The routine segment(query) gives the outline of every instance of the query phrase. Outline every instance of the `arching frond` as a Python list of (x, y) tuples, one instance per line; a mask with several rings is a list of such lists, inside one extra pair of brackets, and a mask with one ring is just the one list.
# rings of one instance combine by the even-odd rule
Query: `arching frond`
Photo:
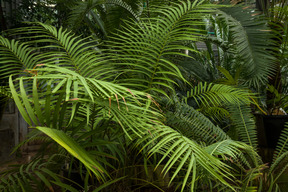
[(190, 139), (196, 140), (203, 141), (208, 145), (216, 142), (224, 140), (229, 139), (229, 136), (219, 127), (215, 125), (206, 117), (201, 113), (196, 110), (192, 107), (184, 103), (178, 103), (180, 104), (176, 104), (176, 109), (174, 113), (169, 112), (167, 115), (167, 124), (172, 127), (176, 129), (182, 134)]
[(32, 47), (25, 43), (21, 43), (20, 41), (12, 40), (11, 41), (4, 37), (0, 36), (0, 68), (1, 72), (0, 77), (0, 82), (3, 86), (5, 81), (7, 82), (8, 77), (13, 74), (14, 75), (23, 73), (27, 69), (32, 69), (36, 66), (37, 62), (37, 57), (36, 49)]
[[(61, 27), (58, 31), (55, 27), (40, 23), (35, 26), (13, 30), (13, 35), (22, 34), (29, 34), (29, 41), (26, 43), (37, 43), (40, 50), (42, 54), (36, 57), (38, 65), (56, 65), (60, 66), (65, 67), (78, 73), (85, 77), (91, 77), (99, 79), (102, 78), (110, 78), (109, 74), (116, 72), (112, 65), (109, 65), (105, 60), (105, 56), (101, 56), (99, 50), (95, 41), (88, 38), (82, 38), (79, 36), (77, 36), (70, 31), (64, 29)], [(34, 66), (30, 66), (29, 69), (31, 70)], [(32, 54), (29, 58), (34, 58)]]
[[(9, 83), (12, 96), (22, 116), (32, 127), (36, 127), (47, 135), (80, 161), (100, 180), (105, 180), (106, 172), (106, 166), (113, 169), (113, 165), (98, 156), (107, 156), (106, 151), (112, 151), (113, 160), (119, 156), (121, 162), (125, 162), (114, 145), (101, 150), (99, 145), (108, 143), (105, 139), (125, 143), (118, 148), (135, 141), (142, 147), (142, 152), (149, 151), (148, 157), (154, 155), (156, 161), (160, 158), (156, 167), (165, 162), (163, 174), (171, 173), (171, 183), (178, 178), (182, 183), (182, 191), (189, 188), (193, 191), (199, 179), (206, 177), (224, 187), (235, 191), (232, 185), (239, 185), (232, 173), (233, 169), (228, 166), (236, 161), (241, 170), (245, 167), (252, 168), (251, 160), (255, 164), (256, 168), (250, 171), (244, 183), (246, 190), (251, 182), (250, 177), (257, 176), (259, 158), (254, 152), (257, 146), (255, 126), (249, 105), (252, 94), (245, 90), (226, 85), (202, 83), (192, 89), (184, 99), (194, 101), (199, 107), (216, 107), (229, 106), (229, 110), (233, 124), (240, 136), (241, 142), (232, 141), (228, 135), (219, 127), (214, 125), (210, 119), (186, 103), (177, 103), (175, 111), (167, 113), (167, 123), (170, 127), (163, 125), (164, 118), (159, 112), (160, 105), (154, 100), (154, 96), (164, 95), (169, 97), (178, 81), (187, 82), (182, 75), (177, 65), (171, 60), (172, 56), (190, 57), (183, 50), (195, 51), (194, 47), (184, 46), (183, 41), (197, 41), (201, 33), (197, 27), (203, 24), (203, 16), (214, 11), (215, 5), (208, 5), (203, 1), (192, 1), (188, 0), (177, 3), (167, 2), (164, 7), (149, 8), (149, 12), (153, 13), (153, 17), (140, 19), (138, 23), (131, 21), (126, 21), (126, 25), (105, 43), (106, 50), (98, 50), (96, 42), (88, 38), (84, 39), (62, 28), (58, 29), (48, 25), (42, 24), (19, 30), (14, 30), (14, 34), (25, 34), (25, 44), (0, 38), (0, 54), (9, 52), (8, 57), (2, 62), (21, 63), (25, 60), (26, 73), (22, 77), (10, 76)], [(270, 67), (266, 66), (257, 73), (256, 66), (249, 70), (249, 83), (253, 84), (257, 80), (263, 80), (265, 75), (269, 74)], [(245, 56), (246, 48), (253, 52), (259, 46), (255, 44), (256, 48), (247, 47), (238, 42), (240, 54), (248, 65), (255, 63), (249, 59), (254, 59), (263, 53)], [(234, 18), (218, 12), (232, 24), (236, 39), (238, 33), (234, 24)], [(87, 13), (87, 4), (78, 11)], [(244, 44), (252, 41), (245, 39), (240, 39)], [(89, 155), (86, 150), (96, 147)], [(245, 28), (241, 25), (240, 32), (245, 32)], [(30, 51), (32, 44), (38, 47)], [(93, 140), (94, 135), (102, 139)], [(286, 152), (281, 149), (283, 159)], [(43, 180), (47, 187), (52, 185)], [(113, 139), (109, 138), (112, 131)], [(119, 140), (119, 135), (125, 139)], [(97, 2), (101, 2), (96, 0), (87, 3)], [(99, 136), (102, 131), (106, 133)], [(132, 141), (126, 143), (126, 139)]]
[[(123, 73), (117, 79), (121, 84), (139, 89), (139, 82), (141, 82), (141, 89), (151, 93), (158, 93), (168, 95), (162, 90), (167, 90), (169, 92), (173, 91), (173, 85), (177, 83), (173, 79), (177, 78), (185, 81), (182, 76), (177, 66), (166, 58), (170, 55), (178, 55), (185, 56), (185, 54), (180, 52), (189, 49), (187, 50), (195, 51), (188, 47), (181, 45), (181, 42), (186, 41), (194, 41), (198, 39), (200, 33), (196, 30), (195, 26), (202, 24), (202, 18), (205, 13), (211, 12), (212, 7), (202, 2), (194, 1), (192, 4), (189, 0), (173, 6), (167, 6), (159, 8), (151, 9), (155, 14), (159, 15), (159, 17), (143, 19), (136, 23), (127, 22), (126, 27), (112, 38), (113, 42), (110, 42), (109, 47), (114, 49), (119, 55), (117, 64), (123, 68)], [(129, 74), (129, 78), (125, 77)]]
[(86, 167), (87, 168), (93, 172), (96, 177), (100, 180), (105, 181), (105, 176), (109, 175), (108, 174), (108, 173), (104, 168), (98, 161), (94, 159), (92, 155), (90, 154), (80, 145), (72, 138), (67, 135), (63, 132), (59, 130), (49, 128), (45, 127), (37, 127), (39, 130), (46, 134), (64, 148), (72, 155), (76, 158), (80, 160)]
[(226, 85), (220, 84), (205, 83), (207, 82), (204, 83), (200, 83), (196, 86), (189, 92), (187, 92), (187, 97), (185, 97), (186, 103), (191, 97), (195, 103), (196, 102), (198, 106), (199, 106), (203, 105), (204, 107), (217, 106), (223, 106), (231, 104), (237, 104), (250, 103), (249, 98), (250, 97), (254, 95), (245, 90)]
[[(189, 182), (192, 192), (197, 180), (196, 174), (198, 169), (203, 169), (207, 171), (213, 178), (218, 180), (229, 188), (233, 189), (230, 184), (227, 183), (226, 179), (233, 180), (233, 177), (230, 173), (230, 168), (218, 159), (211, 154), (212, 148), (217, 150), (217, 143), (209, 148), (203, 148), (198, 144), (194, 141), (189, 139), (171, 128), (167, 127), (162, 127), (158, 129), (151, 129), (150, 131), (151, 133), (144, 137), (138, 142), (146, 144), (143, 148), (151, 147), (149, 154), (151, 157), (152, 154), (159, 153), (163, 155), (157, 166), (164, 162), (162, 161), (167, 161), (162, 171), (163, 175), (167, 174), (168, 171), (173, 169), (173, 173), (171, 177), (170, 182), (172, 182), (179, 173), (180, 170), (185, 170), (184, 177), (182, 180), (182, 187), (181, 191), (183, 191)], [(239, 148), (245, 148), (244, 145), (234, 143), (234, 145), (230, 145), (222, 148), (228, 151), (222, 152), (236, 157), (238, 152), (237, 147), (242, 146)], [(220, 150), (217, 152), (221, 153), (220, 148), (218, 148)], [(230, 141), (231, 144), (235, 141)]]
[[(242, 155), (244, 150), (250, 157), (250, 158), (254, 158), (254, 156), (258, 156), (257, 154), (252, 147), (244, 143), (238, 141), (230, 140), (232, 139), (228, 139), (220, 141), (219, 141), (210, 145), (206, 147), (205, 146), (205, 151), (212, 155), (216, 156), (219, 155), (225, 160), (230, 160), (231, 162), (235, 161), (235, 163), (240, 160), (240, 161), (244, 159), (239, 157)], [(246, 159), (244, 162), (240, 162), (250, 166)]]
[(255, 11), (248, 8), (244, 8), (240, 6), (235, 6), (221, 9), (217, 12), (218, 16), (217, 17), (222, 19), (226, 22), (233, 37), (233, 41), (237, 49), (240, 56), (243, 60), (241, 64), (243, 73), (242, 75), (244, 75), (248, 85), (258, 87), (263, 84), (267, 83), (267, 78), (276, 68), (275, 62), (275, 58), (272, 56), (271, 47), (273, 45), (271, 32), (267, 26), (263, 15), (257, 14), (256, 15)]
[[(130, 90), (125, 87), (112, 83), (91, 78), (85, 78), (77, 73), (66, 68), (54, 66), (47, 66), (44, 68), (37, 68), (38, 76), (34, 76), (33, 79), (22, 77), (14, 81), (10, 77), (10, 89), (17, 106), (24, 119), (31, 125), (46, 126), (61, 129), (62, 126), (67, 127), (79, 110), (79, 104), (86, 112), (87, 123), (89, 122), (90, 114), (90, 105), (94, 104), (102, 108), (103, 114), (101, 115), (107, 116), (119, 123), (127, 134), (132, 131), (140, 137), (142, 132), (154, 124), (153, 121), (158, 122), (157, 118), (162, 117), (157, 113), (149, 109), (152, 105), (151, 97), (147, 97), (145, 93), (133, 90)], [(24, 86), (24, 84), (30, 84), (30, 86)], [(41, 84), (46, 86), (37, 87)]]
[(250, 107), (246, 105), (230, 105), (228, 109), (231, 115), (231, 118), (233, 122), (233, 124), (236, 128), (236, 129), (240, 136), (241, 141), (242, 141), (251, 146), (255, 149), (257, 148), (257, 134), (255, 124), (255, 122), (252, 115)]

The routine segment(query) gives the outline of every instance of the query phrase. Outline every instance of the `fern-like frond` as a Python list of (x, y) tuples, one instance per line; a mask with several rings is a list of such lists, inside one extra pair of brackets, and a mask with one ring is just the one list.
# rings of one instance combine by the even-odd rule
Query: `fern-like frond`
[(207, 108), (203, 107), (205, 108), (200, 109), (200, 113), (201, 112), (207, 116), (209, 116), (209, 118), (215, 122), (221, 122), (225, 120), (229, 115), (229, 114), (228, 110), (222, 107), (211, 107)]
[(187, 92), (187, 97), (185, 97), (186, 102), (191, 98), (195, 102), (196, 102), (198, 106), (210, 107), (211, 106), (223, 106), (231, 104), (239, 104), (250, 103), (249, 98), (254, 95), (250, 93), (246, 90), (241, 89), (226, 85), (220, 84), (215, 84), (204, 82), (206, 83), (200, 83), (196, 86), (189, 92)]
[(255, 149), (257, 148), (257, 134), (256, 130), (255, 123), (250, 107), (247, 105), (231, 105), (227, 108), (230, 113), (233, 126), (235, 126), (238, 133), (240, 137), (241, 141), (242, 141), (251, 146)]
[(32, 47), (25, 43), (21, 43), (20, 41), (12, 40), (11, 41), (4, 37), (0, 36), (0, 68), (1, 72), (0, 77), (0, 82), (2, 85), (6, 85), (8, 80), (8, 77), (13, 74), (14, 75), (24, 73), (26, 69), (32, 69), (36, 66), (37, 62), (37, 56), (36, 49)]
[(275, 62), (275, 58), (272, 56), (271, 47), (273, 45), (271, 32), (267, 26), (263, 15), (256, 14), (254, 10), (240, 6), (232, 6), (234, 7), (224, 8), (220, 9), (217, 13), (217, 18), (223, 19), (227, 24), (232, 35), (234, 43), (237, 49), (240, 56), (243, 60), (241, 64), (243, 73), (248, 85), (258, 87), (263, 84), (267, 83), (267, 77), (272, 74), (276, 67)]
[[(88, 38), (82, 38), (79, 36), (77, 36), (70, 31), (66, 30), (62, 28), (58, 29), (52, 26), (40, 23), (36, 23), (36, 26), (33, 26), (25, 28), (15, 29), (12, 34), (16, 35), (21, 34), (25, 34), (29, 35), (27, 43), (31, 44), (32, 43), (38, 45), (38, 49), (42, 54), (36, 57), (37, 59), (37, 64), (42, 65), (55, 65), (65, 67), (78, 73), (85, 77), (91, 77), (99, 79), (104, 77), (108, 78), (111, 73), (116, 72), (112, 65), (107, 65), (107, 63), (104, 59), (105, 57), (101, 56), (95, 40), (92, 40)], [(29, 69), (31, 69), (35, 66), (30, 66)], [(32, 55), (28, 58), (34, 58)]]
[(151, 93), (158, 93), (168, 95), (162, 90), (173, 91), (173, 85), (177, 83), (173, 80), (176, 78), (184, 80), (180, 71), (176, 65), (166, 58), (170, 55), (178, 55), (185, 56), (185, 54), (180, 51), (189, 50), (194, 51), (194, 50), (181, 44), (181, 42), (188, 41), (193, 41), (197, 40), (200, 34), (195, 27), (202, 24), (202, 18), (205, 13), (211, 12), (212, 7), (199, 1), (189, 2), (191, 1), (184, 1), (174, 6), (169, 6), (159, 7), (149, 10), (154, 12), (159, 17), (143, 19), (136, 23), (127, 22), (123, 30), (118, 32), (115, 36), (110, 38), (115, 42), (110, 42), (109, 47), (114, 49), (119, 55), (117, 64), (123, 68), (123, 74), (117, 79), (121, 84), (139, 89), (139, 82), (142, 82), (141, 90)]
[[(149, 134), (141, 139), (139, 142), (145, 144), (144, 148), (151, 148), (149, 152), (150, 156), (156, 153), (159, 153), (163, 155), (157, 166), (158, 166), (164, 162), (164, 160), (167, 160), (163, 169), (162, 172), (165, 176), (169, 170), (174, 169), (173, 173), (170, 179), (170, 184), (179, 173), (181, 169), (181, 171), (186, 170), (181, 174), (185, 177), (182, 179), (182, 187), (181, 191), (183, 191), (189, 183), (192, 192), (197, 180), (197, 170), (203, 169), (209, 173), (213, 178), (218, 180), (229, 188), (233, 189), (230, 184), (227, 183), (226, 179), (233, 180), (233, 176), (230, 173), (230, 168), (218, 159), (212, 155), (206, 152), (205, 148), (203, 148), (198, 144), (194, 141), (184, 136), (170, 127), (165, 127), (163, 126), (156, 129), (151, 129)], [(231, 146), (230, 151), (226, 147), (228, 153), (236, 152), (235, 148)]]
[[(57, 162), (53, 160), (54, 154), (47, 162), (42, 159), (36, 159), (30, 163), (19, 165), (14, 166), (13, 168), (9, 168), (1, 173), (0, 184), (0, 190), (4, 192), (28, 191), (30, 192), (43, 191), (52, 191), (56, 190), (53, 185), (54, 182), (61, 183), (65, 184), (61, 181), (62, 177), (60, 174), (52, 172), (60, 168), (61, 165), (57, 165)], [(76, 192), (74, 191), (78, 191), (72, 187), (65, 188), (67, 189), (72, 189), (71, 191)], [(63, 190), (65, 189), (64, 185), (60, 186)]]
[(192, 107), (184, 103), (177, 103), (176, 105), (176, 109), (174, 113), (170, 112), (167, 113), (167, 125), (168, 125), (176, 129), (182, 134), (187, 137), (194, 140), (204, 141), (207, 145), (220, 141), (224, 140), (229, 139), (229, 136), (219, 127), (215, 125), (205, 116), (201, 113), (196, 110)]

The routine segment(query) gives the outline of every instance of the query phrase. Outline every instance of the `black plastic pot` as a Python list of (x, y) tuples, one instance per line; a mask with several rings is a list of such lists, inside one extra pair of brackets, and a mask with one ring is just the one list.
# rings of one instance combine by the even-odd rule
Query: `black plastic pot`
[(279, 137), (281, 133), (285, 126), (285, 123), (288, 122), (288, 115), (265, 115), (267, 116), (263, 116), (263, 122), (266, 135), (267, 145), (267, 147), (275, 149), (278, 142)]
[(264, 115), (256, 114), (256, 125), (257, 129), (258, 143), (260, 151), (260, 154), (263, 158), (264, 162), (271, 162), (273, 157), (273, 153), (276, 148), (280, 135), (285, 126), (285, 123), (288, 122), (288, 115)]
[(260, 147), (264, 147), (268, 148), (275, 149), (280, 135), (282, 130), (283, 130), (286, 122), (288, 122), (288, 115), (262, 115), (256, 114), (256, 122), (258, 138), (258, 143)]

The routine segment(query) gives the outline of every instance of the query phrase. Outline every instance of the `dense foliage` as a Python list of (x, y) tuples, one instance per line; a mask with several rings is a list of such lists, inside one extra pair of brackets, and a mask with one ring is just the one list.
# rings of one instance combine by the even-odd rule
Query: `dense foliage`
[[(202, 1), (147, 1), (144, 7), (142, 1), (96, 1), (71, 2), (70, 25), (78, 29), (84, 20), (92, 35), (87, 37), (80, 36), (62, 27), (58, 28), (42, 23), (33, 23), (29, 26), (11, 30), (5, 36), (0, 36), (0, 46), (1, 94), (13, 99), (24, 119), (34, 130), (22, 144), (36, 140), (42, 141), (42, 150), (27, 164), (19, 165), (1, 173), (0, 190), (5, 191), (93, 191), (144, 191), (147, 186), (164, 191), (280, 191), (286, 187), (279, 183), (279, 179), (287, 169), (288, 132), (286, 127), (281, 136), (272, 162), (268, 167), (258, 154), (257, 134), (251, 106), (263, 110), (257, 100), (259, 96), (258, 92), (268, 83), (268, 77), (274, 74), (278, 57), (274, 55), (275, 33), (271, 32), (266, 18), (240, 5), (230, 6), (217, 5)], [(81, 182), (73, 181), (71, 174), (76, 172)], [(200, 49), (201, 45), (205, 45), (205, 49)], [(125, 11), (124, 17), (120, 16)]]

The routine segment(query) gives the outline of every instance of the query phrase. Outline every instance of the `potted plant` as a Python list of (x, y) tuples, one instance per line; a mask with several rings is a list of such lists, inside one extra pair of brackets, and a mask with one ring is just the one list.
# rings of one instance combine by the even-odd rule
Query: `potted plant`
[(258, 142), (260, 153), (263, 158), (265, 162), (272, 162), (274, 152), (277, 147), (280, 137), (281, 133), (284, 131), (286, 122), (288, 122), (287, 107), (288, 95), (287, 97), (286, 93), (284, 89), (280, 94), (275, 87), (271, 85), (267, 85), (267, 94), (269, 94), (271, 99), (267, 100), (268, 99), (263, 98), (262, 102), (259, 101), (258, 103), (265, 103), (262, 105), (260, 104), (262, 110), (255, 110), (254, 115), (256, 119), (257, 134), (258, 138)]
[[(58, 29), (49, 25), (39, 24), (33, 27), (19, 30), (33, 40), (25, 46), (20, 42), (14, 45), (12, 41), (0, 37), (5, 42), (14, 47), (11, 51), (5, 43), (0, 44), (7, 49), (6, 57), (13, 57), (15, 63), (27, 65), (27, 70), (23, 71), (23, 76), (14, 79), (10, 76), (9, 83), (11, 92), (18, 108), (22, 115), (29, 125), (48, 136), (48, 140), (64, 159), (72, 156), (80, 161), (94, 178), (95, 183), (92, 187), (99, 191), (105, 186), (122, 179), (115, 170), (124, 168), (131, 147), (138, 149), (138, 152), (143, 152), (143, 160), (146, 156), (153, 157), (153, 153), (160, 156), (156, 161), (159, 167), (171, 175), (170, 182), (176, 183), (180, 191), (186, 190), (215, 188), (208, 183), (217, 182), (216, 188), (233, 189), (232, 185), (242, 186), (238, 183), (230, 184), (233, 177), (226, 168), (233, 158), (242, 161), (237, 155), (250, 150), (250, 154), (257, 155), (246, 143), (232, 140), (217, 126), (201, 113), (191, 108), (184, 114), (193, 115), (192, 119), (198, 121), (193, 124), (193, 129), (186, 132), (165, 124), (165, 117), (157, 100), (162, 97), (170, 98), (177, 80), (186, 82), (177, 66), (170, 61), (171, 56), (183, 56), (182, 50), (186, 49), (182, 42), (196, 39), (194, 25), (195, 16), (199, 17), (196, 22), (197, 26), (208, 9), (205, 2), (192, 3), (188, 1), (169, 7), (161, 8), (164, 12), (154, 9), (154, 13), (161, 15), (150, 22), (146, 20), (127, 24), (131, 30), (124, 31), (114, 36), (114, 41), (107, 42), (107, 48), (102, 52), (95, 48), (95, 42), (76, 36), (62, 28)], [(207, 83), (203, 83), (189, 92), (189, 97), (204, 98), (203, 105), (218, 105), (224, 102), (234, 104), (242, 101), (249, 103), (248, 92), (226, 85), (215, 85)], [(0, 187), (13, 189), (14, 178), (19, 178), (26, 188), (30, 183), (37, 182), (37, 179), (21, 179), (21, 168), (18, 173), (13, 173), (8, 182), (1, 182)], [(48, 181), (36, 169), (36, 174), (46, 188), (51, 189), (52, 183), (67, 188), (52, 174)], [(205, 181), (204, 186), (198, 178), (198, 173)], [(203, 135), (203, 141), (197, 141), (198, 135)], [(110, 180), (112, 174), (116, 174), (116, 179)], [(44, 172), (50, 174), (49, 170), (42, 167)], [(165, 10), (170, 11), (167, 19)], [(39, 42), (39, 46), (33, 46)]]
[[(138, 156), (130, 154), (131, 148), (136, 149), (140, 159), (154, 160), (164, 173), (169, 173), (170, 182), (174, 183), (178, 191), (236, 191), (261, 190), (261, 184), (267, 183), (267, 177), (262, 177), (265, 166), (256, 152), (257, 143), (256, 132), (250, 107), (252, 94), (246, 89), (239, 89), (236, 81), (229, 85), (206, 82), (186, 87), (190, 91), (185, 96), (177, 94), (178, 99), (172, 100), (176, 82), (182, 82), (188, 84), (173, 61), (182, 56), (184, 51), (188, 49), (194, 51), (191, 47), (183, 47), (187, 41), (198, 40), (198, 27), (195, 31), (194, 21), (197, 27), (211, 6), (214, 11), (215, 6), (189, 1), (152, 10), (158, 16), (151, 20), (141, 20), (137, 23), (128, 22), (127, 28), (114, 36), (113, 41), (106, 44), (108, 48), (100, 52), (93, 43), (62, 29), (43, 24), (29, 28), (28, 35), (23, 28), (19, 31), (32, 38), (36, 34), (35, 41), (30, 42), (26, 47), (19, 42), (5, 53), (14, 56), (16, 61), (19, 52), (20, 61), (35, 64), (25, 71), (25, 75), (16, 79), (10, 78), (10, 90), (19, 109), (27, 122), (36, 129), (46, 134), (49, 142), (54, 144), (54, 148), (65, 159), (76, 158), (85, 166), (88, 172), (96, 178), (93, 187), (96, 191), (105, 191), (105, 187), (129, 176), (129, 169), (136, 164), (130, 164), (130, 157), (137, 160)], [(1, 178), (0, 187), (12, 191), (21, 188), (13, 185), (15, 181), (21, 183), (21, 187), (29, 191), (29, 184), (35, 182), (38, 190), (54, 188), (54, 184), (75, 192), (64, 184), (40, 162), (41, 166), (31, 164)], [(280, 173), (278, 163), (285, 154), (285, 150), (278, 150), (274, 166), (271, 167), (272, 176), (276, 179), (271, 184), (270, 191), (278, 187), (276, 181)], [(215, 118), (224, 113), (229, 115), (221, 117), (229, 120), (229, 126), (234, 128), (239, 137), (232, 138), (231, 130), (227, 131), (225, 126), (216, 123)], [(168, 101), (165, 109), (157, 102), (163, 97)], [(123, 176), (117, 171), (125, 168)], [(15, 41), (4, 40), (10, 45)], [(29, 177), (22, 177), (30, 170)], [(38, 40), (40, 46), (33, 47)], [(189, 98), (194, 102), (189, 106)], [(50, 175), (49, 179), (45, 179), (44, 175)], [(283, 148), (286, 149), (286, 144), (282, 143)], [(263, 74), (257, 77), (262, 80)], [(114, 175), (114, 180), (108, 180)], [(35, 48), (35, 52), (28, 52)]]

